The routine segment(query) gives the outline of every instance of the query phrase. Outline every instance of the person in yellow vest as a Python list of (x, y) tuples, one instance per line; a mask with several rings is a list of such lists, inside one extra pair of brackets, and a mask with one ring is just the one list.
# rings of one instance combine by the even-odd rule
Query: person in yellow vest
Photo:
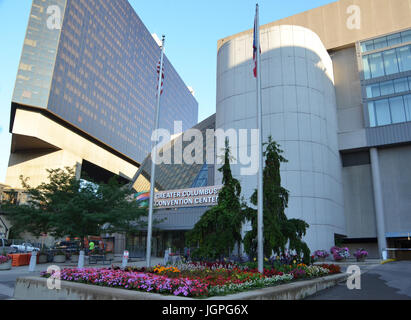
[(90, 242), (89, 245), (89, 250), (90, 252), (94, 250), (95, 246), (94, 242)]

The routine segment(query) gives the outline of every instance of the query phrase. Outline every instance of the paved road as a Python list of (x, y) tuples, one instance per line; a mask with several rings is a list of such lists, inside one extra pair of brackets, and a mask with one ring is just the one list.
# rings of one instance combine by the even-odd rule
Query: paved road
[(40, 265), (36, 267), (36, 272), (28, 272), (28, 266), (18, 267), (14, 267), (10, 270), (6, 271), (0, 271), (0, 300), (5, 300), (10, 299), (13, 297), (15, 282), (18, 277), (31, 276), (39, 276), (41, 272), (46, 270), (48, 266)]
[(361, 267), (362, 272), (361, 281), (361, 290), (348, 290), (346, 283), (342, 283), (337, 286), (320, 292), (306, 299), (307, 300), (411, 300), (411, 261), (397, 261), (375, 266), (371, 266), (366, 268)]

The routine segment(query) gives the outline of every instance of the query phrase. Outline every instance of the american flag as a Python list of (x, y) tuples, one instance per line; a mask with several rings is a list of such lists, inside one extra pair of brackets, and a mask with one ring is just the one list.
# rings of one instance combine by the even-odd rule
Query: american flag
[[(257, 10), (256, 12), (254, 26), (254, 30), (253, 47), (253, 52), (254, 68), (253, 70), (255, 79), (257, 76), (257, 38), (258, 27), (257, 24)], [(260, 54), (261, 52), (261, 46), (260, 48)]]
[[(157, 65), (157, 71), (158, 75), (157, 80), (157, 91), (158, 89), (158, 82), (160, 74), (161, 60), (162, 59), (160, 59)], [(163, 65), (162, 72), (161, 89), (160, 96), (163, 92), (163, 88), (164, 78), (164, 63)]]

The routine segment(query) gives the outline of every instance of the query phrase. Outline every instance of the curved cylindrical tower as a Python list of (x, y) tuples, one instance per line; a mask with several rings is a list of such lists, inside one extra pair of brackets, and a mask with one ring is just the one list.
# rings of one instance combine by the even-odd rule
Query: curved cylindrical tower
[[(345, 223), (343, 207), (342, 171), (337, 139), (336, 103), (332, 61), (318, 36), (312, 31), (302, 27), (284, 25), (261, 29), (261, 51), (263, 122), (263, 135), (265, 142), (270, 134), (280, 144), (288, 161), (281, 166), (282, 185), (290, 191), (289, 207), (286, 212), (289, 218), (299, 218), (304, 220), (311, 226), (305, 239), (311, 250), (328, 249), (334, 245), (334, 234), (345, 234)], [(240, 35), (222, 45), (218, 52), (217, 79), (217, 103), (216, 128), (226, 130), (253, 129), (257, 128), (256, 83), (253, 73), (253, 62), (252, 53), (253, 33)], [(257, 175), (241, 175), (241, 164), (234, 164), (232, 168), (234, 176), (241, 181), (244, 196), (248, 201), (257, 185)], [(235, 159), (239, 156), (238, 149), (247, 148), (250, 154), (252, 143), (239, 141), (237, 150), (232, 149)], [(216, 170), (216, 183), (220, 181), (221, 176)]]

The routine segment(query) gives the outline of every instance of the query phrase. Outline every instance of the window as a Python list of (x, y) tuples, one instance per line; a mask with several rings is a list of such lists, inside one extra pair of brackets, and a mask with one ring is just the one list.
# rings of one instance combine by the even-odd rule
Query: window
[(364, 77), (365, 79), (369, 79), (371, 78), (371, 74), (368, 58), (368, 56), (364, 56), (366, 57), (363, 57), (363, 61)]
[(385, 75), (389, 75), (394, 74), (399, 72), (398, 66), (396, 53), (395, 50), (390, 50), (383, 52), (384, 61)]
[(389, 101), (391, 112), (392, 119), (392, 123), (399, 123), (407, 121), (406, 120), (405, 111), (404, 109), (403, 98), (401, 95), (400, 97), (390, 98)]
[(376, 122), (376, 118), (375, 113), (374, 104), (375, 103), (372, 102), (368, 103), (369, 116), (370, 124), (371, 127), (375, 127), (377, 125)]
[(394, 80), (394, 83), (395, 93), (399, 93), (404, 92), (409, 90), (408, 85), (408, 79), (406, 78), (402, 78)]
[(346, 153), (342, 153), (341, 156), (343, 167), (347, 167), (363, 165), (370, 164), (370, 155), (368, 150), (366, 151), (362, 151)]
[(411, 121), (411, 94), (410, 94), (403, 97), (404, 99), (404, 104), (406, 116), (407, 121)]
[(387, 82), (382, 82), (380, 83), (381, 93), (382, 97), (384, 95), (389, 95), (395, 93), (393, 83), (392, 81), (385, 81)]
[(406, 43), (411, 41), (411, 30), (410, 30), (398, 33), (387, 36), (380, 37), (376, 39), (366, 41), (361, 43), (361, 52), (363, 53), (375, 50), (381, 49), (392, 46), (397, 45), (402, 43)]
[(379, 77), (384, 75), (384, 69), (382, 55), (381, 53), (378, 53), (370, 55), (369, 60), (371, 72), (373, 78)]
[(381, 52), (363, 56), (364, 78), (367, 79), (379, 77), (386, 75), (394, 74), (411, 70), (411, 45), (407, 46)]
[(401, 34), (398, 33), (393, 35), (387, 36), (387, 42), (388, 46), (391, 46), (396, 45), (401, 43)]
[(381, 96), (380, 89), (380, 85), (381, 84), (378, 83), (374, 84), (367, 86), (367, 97), (369, 98), (373, 98)]
[(390, 94), (406, 92), (411, 90), (411, 77), (405, 77), (393, 80), (375, 83), (368, 85), (366, 89), (368, 99), (377, 98), (381, 96), (392, 95)]
[(362, 52), (366, 52), (369, 51), (374, 50), (374, 41), (372, 40), (364, 42), (361, 44)]
[(411, 41), (411, 30), (407, 30), (409, 31), (401, 32), (402, 43), (403, 42), (407, 42)]
[(398, 93), (402, 93), (411, 90), (411, 77), (406, 77), (393, 80), (382, 82), (377, 83), (366, 86), (366, 94), (369, 99), (392, 94)]
[(407, 121), (411, 121), (411, 94), (407, 94), (409, 95), (395, 97), (387, 99), (378, 100), (373, 102), (368, 102), (368, 109), (370, 122), (370, 126), (372, 127), (405, 122)]
[(401, 72), (403, 72), (411, 70), (411, 46), (406, 46), (404, 47), (398, 48), (396, 49), (397, 53), (400, 71)]
[(193, 183), (191, 187), (193, 188), (207, 186), (208, 182), (208, 165), (206, 164), (204, 164), (196, 178)]
[(380, 37), (382, 38), (375, 39), (374, 42), (374, 48), (375, 50), (387, 47), (388, 46), (387, 43), (387, 38), (385, 37)]
[(384, 66), (381, 53), (375, 53), (368, 56), (368, 62), (370, 66), (371, 76), (372, 78), (381, 77), (384, 75)]
[(379, 126), (386, 125), (392, 123), (391, 118), (388, 101), (389, 100), (385, 99), (383, 100), (376, 101), (374, 102), (376, 117), (378, 127)]

